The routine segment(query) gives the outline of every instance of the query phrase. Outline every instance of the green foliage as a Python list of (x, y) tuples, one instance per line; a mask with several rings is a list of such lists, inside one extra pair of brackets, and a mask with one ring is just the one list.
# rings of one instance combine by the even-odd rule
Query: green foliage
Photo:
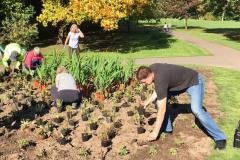
[(118, 153), (120, 156), (126, 156), (129, 152), (126, 147), (127, 146), (121, 146)]
[(84, 157), (88, 157), (86, 156), (90, 155), (90, 151), (86, 148), (85, 147), (81, 147), (79, 150), (79, 155)]
[(26, 149), (26, 146), (27, 148), (30, 144), (30, 142), (26, 139), (21, 139), (17, 141), (17, 144), (20, 149)]
[(35, 23), (31, 23), (31, 19), (34, 14), (35, 14), (34, 9), (32, 6), (26, 6), (23, 1), (17, 0), (5, 0), (0, 2), (4, 8), (0, 11), (2, 11), (5, 17), (5, 18), (2, 22), (2, 29), (0, 41), (6, 44), (10, 42), (14, 42), (18, 43), (23, 46), (28, 47), (31, 45), (32, 41), (36, 39), (38, 34), (37, 24)]
[(148, 152), (148, 154), (152, 157), (156, 155), (157, 153), (157, 151), (156, 146), (152, 145), (150, 145)]
[(177, 154), (177, 149), (175, 148), (171, 148), (170, 147), (169, 152), (172, 156), (176, 156)]
[(26, 120), (23, 119), (21, 122), (21, 128), (22, 130), (28, 128), (30, 124), (29, 120), (28, 119)]

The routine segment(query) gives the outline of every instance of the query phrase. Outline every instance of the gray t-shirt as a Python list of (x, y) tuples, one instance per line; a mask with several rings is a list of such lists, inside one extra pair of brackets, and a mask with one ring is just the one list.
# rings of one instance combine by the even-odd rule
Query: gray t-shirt
[(75, 81), (71, 74), (67, 73), (59, 73), (61, 74), (57, 74), (56, 79), (56, 86), (58, 89), (58, 91), (63, 90), (77, 90), (76, 82)]
[(170, 64), (166, 64), (156, 63), (151, 65), (150, 66), (150, 67), (154, 74), (154, 82), (155, 88), (157, 95), (157, 99), (160, 100), (166, 97), (167, 97), (169, 91), (170, 92), (181, 91), (186, 89), (194, 85), (197, 85), (198, 83), (198, 72), (194, 70), (180, 66)]

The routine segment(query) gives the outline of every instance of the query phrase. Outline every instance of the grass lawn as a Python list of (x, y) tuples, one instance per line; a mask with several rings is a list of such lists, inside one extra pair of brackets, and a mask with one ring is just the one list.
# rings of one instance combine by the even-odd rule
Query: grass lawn
[(223, 113), (224, 111), (224, 115), (219, 121), (219, 122), (221, 129), (223, 129), (227, 136), (227, 146), (226, 150), (222, 151), (214, 151), (210, 157), (209, 159), (212, 160), (219, 160), (219, 158), (222, 160), (239, 160), (240, 154), (240, 153), (239, 149), (234, 149), (233, 146), (233, 139), (238, 120), (240, 120), (240, 97), (240, 91), (239, 93), (240, 87), (239, 81), (240, 77), (240, 72), (237, 71), (233, 71), (221, 68), (215, 68), (213, 69), (214, 73), (214, 80), (218, 88), (219, 94), (220, 109)]
[[(83, 49), (83, 54), (102, 53), (107, 56), (111, 55), (115, 55), (119, 56), (123, 58), (132, 58), (136, 59), (136, 58), (159, 57), (171, 57), (194, 56), (204, 56), (209, 55), (207, 51), (198, 47), (198, 46), (192, 44), (181, 40), (176, 39), (169, 35), (160, 32), (158, 27), (148, 27), (144, 26), (144, 27), (140, 26), (133, 29), (130, 33), (124, 32), (117, 32), (101, 34), (86, 34), (84, 39), (80, 41), (81, 45), (81, 49)], [(51, 53), (52, 50), (57, 49), (63, 50), (63, 45), (51, 45), (46, 47), (42, 47), (43, 53)]]
[(182, 31), (193, 36), (213, 42), (221, 44), (235, 49), (240, 50), (240, 22), (232, 21), (215, 21), (199, 20), (189, 19), (188, 21), (189, 29), (187, 30), (184, 29), (184, 25), (185, 21), (184, 20), (172, 19), (164, 19), (163, 18), (162, 23), (166, 22), (170, 23), (173, 27), (177, 28), (177, 30)]

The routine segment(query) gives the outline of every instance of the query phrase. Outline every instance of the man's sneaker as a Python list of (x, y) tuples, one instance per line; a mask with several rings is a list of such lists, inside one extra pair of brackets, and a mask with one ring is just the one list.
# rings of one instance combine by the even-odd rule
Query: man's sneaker
[(221, 150), (225, 149), (226, 145), (226, 140), (219, 140), (215, 141), (215, 149), (217, 149)]

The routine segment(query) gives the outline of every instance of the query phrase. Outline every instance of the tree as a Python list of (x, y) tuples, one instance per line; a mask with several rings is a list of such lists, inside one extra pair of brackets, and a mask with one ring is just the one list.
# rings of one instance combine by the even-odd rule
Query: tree
[(67, 1), (59, 0), (43, 0), (43, 5), (42, 14), (38, 17), (38, 21), (42, 23), (45, 26), (50, 25), (48, 24), (56, 25), (62, 22), (67, 23), (75, 23), (80, 24), (84, 21), (90, 20), (96, 23), (100, 23), (104, 30), (112, 30), (118, 28), (118, 22), (122, 19), (126, 18), (137, 13), (141, 13), (144, 7), (150, 0), (117, 0), (119, 1), (111, 0), (71, 0)]
[(185, 29), (187, 29), (187, 21), (190, 16), (197, 15), (197, 7), (199, 3), (199, 1), (197, 0), (158, 0), (157, 3), (157, 7), (163, 17), (169, 17), (185, 19)]
[(220, 0), (222, 1), (216, 0), (203, 0), (202, 4), (203, 4), (206, 11), (212, 12), (214, 16), (221, 17), (222, 22), (227, 17), (230, 19), (234, 19), (239, 20), (240, 18), (240, 0)]
[(25, 6), (21, 0), (5, 0), (0, 2), (2, 7), (1, 12), (2, 15), (4, 19), (2, 22), (1, 33), (2, 34), (0, 39), (2, 44), (3, 43), (16, 42), (23, 46), (28, 47), (30, 46), (32, 41), (37, 38), (38, 32), (37, 25), (32, 23), (31, 22), (31, 17), (33, 16), (34, 12), (34, 8), (31, 6)]

